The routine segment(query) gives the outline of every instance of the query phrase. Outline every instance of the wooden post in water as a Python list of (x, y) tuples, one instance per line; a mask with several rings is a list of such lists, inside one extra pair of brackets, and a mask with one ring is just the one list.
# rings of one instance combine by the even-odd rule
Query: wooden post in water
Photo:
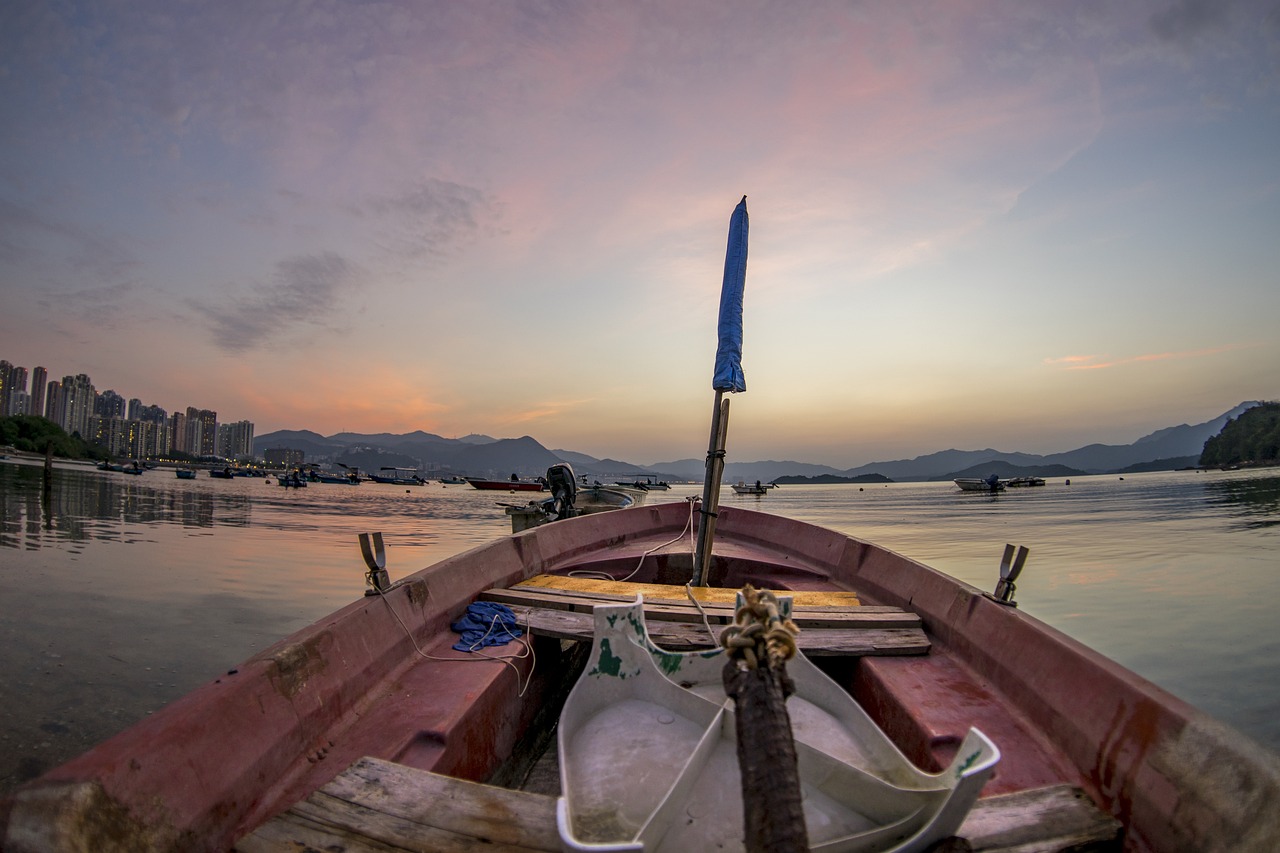
[(45, 457), (42, 480), (42, 506), (46, 528), (52, 528), (52, 458), (53, 444), (52, 439), (46, 440)]

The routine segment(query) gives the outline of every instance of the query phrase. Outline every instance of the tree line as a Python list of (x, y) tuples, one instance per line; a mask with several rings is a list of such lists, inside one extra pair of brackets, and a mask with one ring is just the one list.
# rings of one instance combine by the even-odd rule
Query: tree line
[(1206, 441), (1198, 465), (1205, 467), (1268, 465), (1280, 463), (1280, 402), (1266, 402), (1247, 410), (1237, 418), (1228, 420), (1220, 432)]

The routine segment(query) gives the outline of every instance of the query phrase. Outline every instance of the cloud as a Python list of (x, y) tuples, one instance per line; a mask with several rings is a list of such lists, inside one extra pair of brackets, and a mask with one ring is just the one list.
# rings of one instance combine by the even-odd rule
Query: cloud
[(241, 353), (261, 345), (282, 330), (295, 326), (318, 322), (336, 307), (345, 289), (354, 285), (357, 279), (355, 267), (337, 253), (324, 252), (314, 255), (296, 257), (279, 261), (269, 283), (257, 286), (253, 295), (232, 298), (224, 302), (191, 301), (191, 305), (207, 322), (214, 344), (228, 353)]
[(1222, 27), (1228, 16), (1231, 3), (1227, 0), (1177, 0), (1170, 7), (1152, 15), (1150, 21), (1151, 30), (1163, 41), (1187, 44), (1201, 34)]
[(1190, 351), (1153, 353), (1108, 360), (1108, 356), (1068, 356), (1045, 359), (1045, 364), (1052, 366), (1060, 366), (1067, 370), (1091, 370), (1106, 369), (1130, 364), (1202, 357), (1215, 355), (1242, 348), (1240, 344), (1223, 346)]
[(475, 188), (443, 180), (429, 179), (396, 195), (369, 196), (352, 209), (357, 215), (376, 218), (386, 230), (383, 247), (400, 257), (415, 260), (445, 256), (455, 247), (472, 239), (480, 232), (482, 225), (497, 218), (497, 207), (494, 200)]
[(0, 198), (0, 261), (16, 264), (34, 262), (42, 265), (52, 259), (66, 264), (69, 269), (68, 277), (80, 278), (87, 274), (105, 281), (115, 281), (138, 267), (138, 261), (131, 252), (112, 240), (93, 234), (75, 225), (42, 216), (27, 208)]

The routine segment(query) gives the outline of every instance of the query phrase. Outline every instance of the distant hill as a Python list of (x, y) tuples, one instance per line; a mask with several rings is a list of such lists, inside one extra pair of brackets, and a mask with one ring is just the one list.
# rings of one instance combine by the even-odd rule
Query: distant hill
[[(942, 480), (963, 476), (1065, 476), (1189, 467), (1205, 448), (1205, 442), (1261, 403), (1245, 402), (1209, 422), (1163, 428), (1126, 445), (1093, 444), (1061, 453), (1042, 455), (995, 450), (944, 450), (908, 459), (878, 462), (843, 470), (825, 465), (792, 461), (726, 462), (723, 481), (808, 482), (892, 482)], [(577, 473), (604, 480), (648, 476), (667, 481), (702, 481), (705, 470), (705, 459), (689, 458), (647, 465), (621, 460), (596, 458), (570, 450), (549, 450), (530, 436), (506, 440), (473, 434), (455, 440), (422, 431), (402, 435), (342, 433), (327, 437), (305, 430), (285, 430), (255, 437), (254, 451), (260, 457), (265, 449), (282, 447), (302, 450), (308, 462), (341, 462), (370, 471), (382, 466), (413, 467), (421, 470), (484, 476), (538, 476), (557, 461), (569, 462)]]
[(823, 474), (810, 477), (802, 476), (787, 476), (779, 477), (771, 481), (779, 485), (788, 484), (802, 485), (807, 484), (857, 484), (880, 483), (893, 483), (890, 479), (879, 474), (867, 474), (854, 477), (847, 477), (831, 474)]
[(1086, 472), (1060, 465), (1040, 465), (1024, 466), (1014, 465), (1002, 460), (994, 460), (930, 479), (936, 481), (942, 481), (960, 478), (984, 478), (993, 474), (1002, 479), (1021, 477), (1039, 477), (1043, 478), (1081, 476), (1086, 474)]

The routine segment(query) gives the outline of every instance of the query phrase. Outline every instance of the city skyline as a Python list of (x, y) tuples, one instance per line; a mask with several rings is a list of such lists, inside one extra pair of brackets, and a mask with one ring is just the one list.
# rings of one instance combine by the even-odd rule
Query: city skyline
[(733, 396), (728, 450), (737, 458), (814, 460), (842, 468), (937, 448), (990, 445), (1043, 454), (1094, 442), (1122, 444), (1171, 424), (1205, 422), (1244, 400), (1279, 399), (1280, 246), (1280, 12), (1263, 0), (1144, 0), (1120, 6), (1007, 2), (862, 4), (672, 3), (630, 6), (404, 2), (329, 8), (15, 1), (0, 20), (0, 349), (22, 365), (77, 364), (149, 399), (175, 401), (200, 386), (206, 407), (276, 429), (539, 437), (545, 445), (644, 462), (700, 456), (707, 448), (716, 316), (729, 213), (744, 193), (752, 213), (742, 353), (747, 392)]
[[(246, 419), (219, 422), (217, 412), (188, 405), (185, 409), (168, 410), (155, 404), (143, 404), (141, 397), (125, 397), (111, 388), (99, 392), (88, 373), (65, 374), (61, 380), (47, 378), (49, 372), (42, 364), (31, 369), (0, 357), (0, 416), (36, 415), (55, 423), (67, 433), (106, 448), (112, 455), (139, 458), (165, 457), (176, 451), (192, 455), (237, 458), (253, 456), (254, 424)], [(34, 377), (29, 388), (27, 375)]]

